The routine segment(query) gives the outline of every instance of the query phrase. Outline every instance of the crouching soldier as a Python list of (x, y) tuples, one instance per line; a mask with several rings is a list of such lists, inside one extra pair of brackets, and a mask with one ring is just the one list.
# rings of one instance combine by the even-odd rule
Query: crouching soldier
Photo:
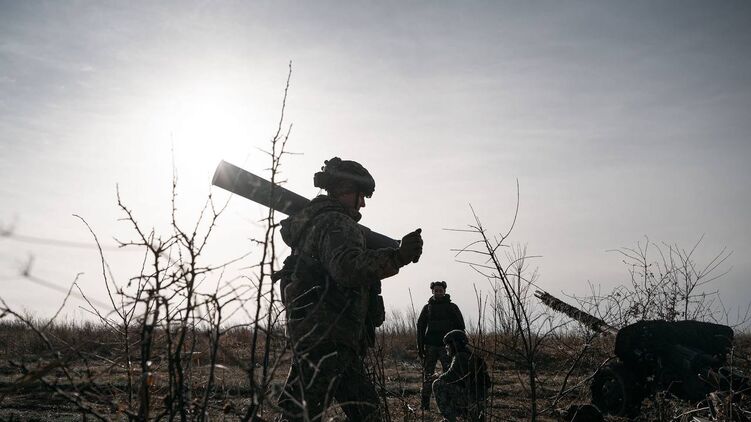
[(455, 330), (447, 333), (443, 340), (451, 360), (451, 365), (448, 370), (435, 380), (432, 385), (438, 407), (444, 418), (449, 421), (454, 421), (460, 416), (472, 421), (484, 421), (484, 405), (491, 381), (487, 371), (487, 366), (483, 359), (469, 350), (467, 337), (463, 330)]
[(431, 393), (431, 385), (433, 381), (433, 375), (438, 361), (441, 362), (443, 372), (447, 371), (450, 364), (450, 359), (444, 346), (443, 339), (446, 334), (453, 330), (465, 330), (465, 325), (462, 314), (457, 305), (451, 302), (450, 295), (446, 294), (447, 285), (445, 281), (430, 282), (432, 296), (422, 310), (419, 316), (417, 324), (417, 333), (418, 355), (422, 359), (423, 373), (423, 383), (421, 393), (421, 408), (425, 410), (429, 409)]

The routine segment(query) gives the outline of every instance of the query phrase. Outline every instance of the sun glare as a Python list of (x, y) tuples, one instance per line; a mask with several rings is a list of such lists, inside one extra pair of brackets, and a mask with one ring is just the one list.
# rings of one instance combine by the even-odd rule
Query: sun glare
[(249, 149), (248, 144), (252, 134), (254, 114), (250, 100), (241, 96), (238, 89), (233, 89), (233, 85), (220, 80), (195, 80), (185, 81), (173, 89), (164, 90), (158, 101), (152, 116), (156, 136), (170, 143), (170, 147), (174, 149), (175, 163), (180, 174), (197, 173), (202, 177), (207, 173), (211, 173), (218, 162), (225, 157), (239, 154), (246, 155)]

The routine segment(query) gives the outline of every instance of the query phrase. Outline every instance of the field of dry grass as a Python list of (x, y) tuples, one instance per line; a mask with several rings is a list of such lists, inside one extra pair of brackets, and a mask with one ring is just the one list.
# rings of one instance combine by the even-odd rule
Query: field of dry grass
[[(86, 406), (101, 417), (117, 420), (125, 419), (125, 409), (134, 409), (139, 397), (138, 385), (127, 386), (143, 376), (135, 365), (129, 378), (119, 339), (110, 328), (94, 324), (52, 324), (44, 330), (45, 337), (57, 352), (50, 353), (44, 339), (23, 324), (5, 319), (0, 324), (0, 420), (83, 420)], [(564, 379), (583, 344), (582, 339), (573, 335), (561, 335), (546, 343), (538, 358), (541, 420), (559, 420), (557, 411), (575, 403), (587, 403), (589, 399), (587, 379), (610, 354), (612, 339), (604, 336), (595, 340), (566, 380), (567, 388), (581, 386), (556, 400)], [(382, 389), (390, 420), (440, 421), (434, 402), (429, 412), (419, 411), (421, 373), (413, 333), (406, 330), (389, 329), (380, 333), (378, 346), (369, 358), (370, 363), (382, 368)], [(238, 420), (251, 402), (247, 366), (251, 333), (248, 329), (235, 329), (227, 332), (220, 340), (219, 354), (214, 368), (216, 381), (210, 392), (209, 420)], [(483, 353), (492, 370), (493, 388), (488, 411), (491, 420), (529, 420), (529, 399), (523, 366), (508, 360), (514, 358), (509, 350), (496, 350), (497, 354)], [(196, 406), (206, 392), (204, 388), (209, 369), (207, 356), (209, 343), (205, 334), (198, 329), (188, 343), (195, 341), (187, 367)], [(155, 350), (150, 386), (153, 407), (158, 410), (169, 386), (166, 368)], [(274, 397), (283, 383), (289, 363), (280, 344), (269, 355), (271, 361), (280, 359), (267, 396)], [(656, 408), (664, 412), (667, 405), (675, 415), (690, 405), (664, 399), (661, 403), (644, 402), (642, 420), (655, 420)], [(751, 337), (742, 335), (736, 339), (739, 356), (751, 351)], [(472, 343), (489, 345), (495, 342), (492, 335), (474, 339)], [(344, 419), (337, 407), (333, 407), (327, 416), (334, 420)], [(274, 419), (273, 406), (265, 405), (263, 418)], [(740, 369), (748, 371), (748, 361), (739, 359)]]

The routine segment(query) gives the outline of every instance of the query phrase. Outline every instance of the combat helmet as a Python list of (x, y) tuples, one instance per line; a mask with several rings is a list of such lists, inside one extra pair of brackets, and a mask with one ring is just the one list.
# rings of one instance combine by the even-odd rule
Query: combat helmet
[(360, 164), (354, 161), (344, 160), (338, 157), (334, 157), (325, 161), (320, 172), (315, 173), (314, 178), (314, 186), (325, 190), (331, 194), (344, 193), (353, 189), (369, 198), (372, 196), (375, 188), (375, 180), (367, 170)]
[(457, 330), (450, 331), (443, 337), (443, 341), (445, 345), (453, 344), (456, 349), (461, 349), (465, 347), (469, 342), (466, 333), (462, 330)]

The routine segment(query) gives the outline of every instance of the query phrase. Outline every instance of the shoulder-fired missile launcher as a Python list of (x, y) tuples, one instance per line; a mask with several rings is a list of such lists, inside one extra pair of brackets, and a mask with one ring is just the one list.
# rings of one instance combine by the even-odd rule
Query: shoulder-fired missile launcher
[[(294, 215), (310, 202), (308, 199), (281, 186), (274, 184), (263, 178), (222, 160), (217, 167), (211, 183), (221, 188), (287, 215)], [(358, 225), (364, 233), (368, 248), (372, 249), (387, 248), (399, 248), (399, 242), (385, 235), (375, 232), (364, 226)]]

